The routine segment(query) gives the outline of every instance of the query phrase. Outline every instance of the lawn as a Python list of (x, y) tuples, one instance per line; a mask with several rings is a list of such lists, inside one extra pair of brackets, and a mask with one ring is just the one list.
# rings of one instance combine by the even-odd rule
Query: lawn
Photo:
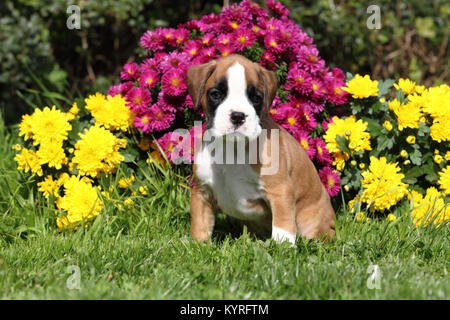
[[(448, 299), (450, 294), (448, 224), (439, 228), (413, 228), (408, 216), (400, 217), (393, 223), (384, 218), (372, 218), (368, 221), (358, 221), (344, 208), (337, 211), (337, 237), (333, 242), (325, 244), (299, 238), (295, 247), (256, 238), (242, 230), (232, 221), (220, 214), (211, 243), (199, 244), (189, 238), (189, 193), (176, 171), (162, 170), (152, 167), (142, 169), (149, 189), (148, 196), (135, 196), (133, 205), (121, 211), (109, 203), (88, 229), (62, 233), (57, 230), (53, 206), (33, 189), (33, 180), (17, 171), (12, 146), (18, 142), (14, 128), (5, 128), (0, 122), (0, 299)], [(72, 285), (79, 269), (80, 290)], [(375, 264), (380, 272), (372, 279)]]

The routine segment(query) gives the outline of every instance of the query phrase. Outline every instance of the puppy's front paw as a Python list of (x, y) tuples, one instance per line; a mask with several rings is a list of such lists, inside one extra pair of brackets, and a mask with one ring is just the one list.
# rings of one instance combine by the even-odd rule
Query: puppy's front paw
[(289, 232), (280, 228), (273, 226), (272, 229), (272, 239), (273, 239), (278, 242), (282, 242), (287, 241), (294, 245), (296, 240), (296, 234), (294, 233)]

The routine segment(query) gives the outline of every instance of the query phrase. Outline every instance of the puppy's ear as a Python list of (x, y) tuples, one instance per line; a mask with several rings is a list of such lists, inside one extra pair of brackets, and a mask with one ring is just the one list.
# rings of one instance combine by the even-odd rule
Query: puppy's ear
[(264, 90), (264, 107), (268, 110), (272, 104), (273, 101), (277, 93), (278, 87), (278, 81), (275, 72), (271, 71), (268, 70), (258, 64), (258, 65), (260, 69), (259, 76), (262, 82), (263, 82)]
[(216, 66), (216, 62), (217, 61), (213, 60), (204, 64), (191, 66), (188, 70), (186, 76), (186, 80), (188, 92), (192, 99), (195, 108), (199, 107), (203, 95), (206, 82), (214, 71)]

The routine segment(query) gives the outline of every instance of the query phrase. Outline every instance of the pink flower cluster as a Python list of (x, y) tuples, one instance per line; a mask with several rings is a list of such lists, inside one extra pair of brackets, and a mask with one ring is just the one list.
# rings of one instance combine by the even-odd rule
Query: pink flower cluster
[(125, 95), (129, 108), (135, 113), (134, 126), (146, 134), (151, 133), (158, 137), (157, 141), (166, 153), (177, 143), (182, 143), (183, 138), (170, 139), (176, 124), (182, 126), (187, 112), (196, 115), (202, 112), (193, 110), (193, 103), (187, 92), (185, 77), (186, 72), (191, 65), (200, 64), (235, 53), (244, 54), (258, 52), (259, 58), (254, 61), (271, 70), (279, 70), (283, 64), (288, 70), (280, 75), (280, 99), (278, 95), (270, 108), (270, 113), (275, 121), (292, 134), (305, 149), (308, 155), (318, 166), (321, 179), (332, 197), (339, 192), (339, 177), (331, 169), (332, 159), (321, 138), (311, 135), (318, 127), (326, 102), (341, 106), (348, 100), (348, 94), (339, 88), (345, 85), (343, 72), (336, 68), (331, 70), (326, 67), (310, 37), (288, 18), (289, 12), (282, 4), (273, 0), (267, 0), (267, 6), (275, 16), (269, 16), (269, 11), (250, 1), (244, 0), (239, 5), (235, 4), (223, 9), (219, 15), (209, 14), (198, 20), (193, 20), (173, 28), (157, 28), (144, 34), (140, 40), (140, 45), (147, 51), (148, 57), (140, 63), (126, 63), (121, 74), (122, 83), (111, 87), (108, 94), (113, 95), (118, 94)]

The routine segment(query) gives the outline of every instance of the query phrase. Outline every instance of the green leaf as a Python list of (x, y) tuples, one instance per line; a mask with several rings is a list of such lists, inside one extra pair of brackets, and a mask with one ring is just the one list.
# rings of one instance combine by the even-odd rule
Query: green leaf
[(389, 93), (390, 89), (393, 85), (395, 82), (395, 81), (391, 79), (386, 79), (388, 80), (382, 81), (380, 80), (378, 83), (378, 87), (379, 93), (378, 91), (378, 96), (381, 97)]
[(409, 156), (410, 159), (413, 164), (419, 166), (422, 164), (422, 153), (417, 149), (415, 149), (414, 152), (410, 153)]
[(351, 153), (349, 148), (348, 147), (348, 140), (344, 137), (346, 136), (337, 135), (336, 137), (336, 141), (338, 144), (340, 150), (349, 154)]

